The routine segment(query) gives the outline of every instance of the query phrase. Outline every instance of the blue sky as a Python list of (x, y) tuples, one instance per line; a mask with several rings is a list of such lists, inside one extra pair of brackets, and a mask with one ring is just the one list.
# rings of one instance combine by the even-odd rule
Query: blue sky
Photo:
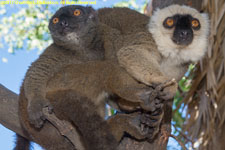
[[(36, 50), (29, 51), (23, 50), (16, 51), (16, 53), (14, 54), (9, 54), (7, 51), (8, 49), (6, 44), (3, 48), (0, 48), (0, 69), (1, 69), (0, 76), (0, 83), (4, 85), (4, 86), (18, 94), (19, 93), (19, 89), (23, 79), (26, 71), (28, 67), (34, 60), (38, 58), (38, 51)], [(0, 125), (0, 150), (12, 150), (14, 145), (14, 132), (11, 131)], [(116, 3), (122, 1), (120, 0), (97, 0), (97, 4), (92, 6), (95, 8), (108, 7), (109, 7)], [(5, 7), (7, 7), (7, 11), (17, 12), (15, 8), (9, 5)], [(34, 150), (41, 150), (40, 146), (34, 145)], [(7, 58), (8, 62), (4, 63), (1, 59), (4, 58), (2, 57)], [(173, 141), (169, 142), (173, 145), (178, 145), (173, 142)], [(141, 0), (137, 3), (141, 3), (146, 0)]]

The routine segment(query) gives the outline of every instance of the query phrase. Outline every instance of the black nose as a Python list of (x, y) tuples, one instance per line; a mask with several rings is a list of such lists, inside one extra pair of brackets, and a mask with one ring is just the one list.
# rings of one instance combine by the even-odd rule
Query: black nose
[(182, 32), (181, 30), (179, 35), (181, 38), (185, 38), (188, 37), (189, 33), (188, 31), (184, 30)]
[(66, 20), (62, 20), (61, 23), (62, 28), (63, 27), (67, 27), (68, 26), (68, 22)]
[(175, 29), (174, 32), (172, 39), (175, 44), (180, 45), (188, 45), (192, 42), (193, 38), (193, 32), (192, 30), (184, 29)]

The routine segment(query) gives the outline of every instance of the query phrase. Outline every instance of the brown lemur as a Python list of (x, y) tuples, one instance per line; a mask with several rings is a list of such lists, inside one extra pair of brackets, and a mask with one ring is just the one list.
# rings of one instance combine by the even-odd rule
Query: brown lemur
[[(120, 31), (120, 32), (123, 37), (123, 43), (115, 42), (113, 47), (116, 47), (117, 56), (119, 64), (132, 76), (139, 81), (147, 85), (151, 85), (163, 83), (174, 78), (175, 78), (178, 82), (187, 70), (188, 66), (191, 62), (196, 62), (202, 58), (206, 52), (207, 48), (207, 43), (209, 31), (209, 20), (207, 14), (199, 13), (196, 9), (186, 6), (172, 5), (163, 9), (157, 9), (149, 21), (148, 17), (127, 8), (104, 8), (99, 10), (98, 13), (99, 21), (107, 25)], [(170, 87), (169, 91), (174, 88)], [(106, 56), (106, 58), (111, 56)]]
[[(171, 6), (161, 9), (156, 10), (150, 20), (145, 16), (127, 8), (103, 8), (98, 11), (98, 15), (100, 22), (105, 24), (120, 31), (121, 35), (123, 35), (123, 44), (119, 43), (118, 39), (113, 45), (116, 49), (118, 61), (121, 66), (132, 76), (139, 81), (148, 85), (163, 83), (173, 78), (179, 81), (184, 74), (191, 62), (196, 62), (203, 57), (207, 50), (207, 45), (209, 30), (209, 20), (207, 14), (201, 13), (194, 9), (187, 6), (171, 5)], [(175, 85), (168, 88), (165, 88), (166, 96), (172, 97), (176, 88)], [(107, 52), (105, 57), (110, 57), (111, 55), (107, 56)], [(127, 110), (127, 103), (125, 103), (126, 108)], [(130, 109), (132, 109), (132, 103)]]
[(45, 96), (46, 92), (46, 84), (49, 79), (57, 72), (66, 65), (71, 64), (75, 64), (84, 62), (92, 60), (102, 59), (104, 56), (103, 45), (100, 39), (100, 34), (98, 34), (96, 29), (97, 23), (97, 18), (95, 12), (95, 10), (90, 7), (84, 8), (80, 6), (68, 6), (58, 10), (52, 18), (50, 19), (49, 28), (52, 38), (54, 42), (48, 47), (44, 51), (36, 61), (32, 63), (26, 74), (23, 84), (24, 91), (28, 101), (28, 105), (29, 121), (37, 127), (41, 127), (43, 120), (42, 107), (49, 107), (50, 112), (52, 108), (51, 105)]
[[(149, 21), (147, 16), (145, 16), (127, 8), (103, 8), (98, 11), (98, 16), (101, 23), (104, 23), (111, 27), (118, 29), (125, 38), (122, 46), (125, 47), (118, 50), (117, 56), (120, 64), (135, 78), (148, 85), (156, 81), (155, 78), (162, 78), (158, 76), (161, 75), (169, 79), (175, 78), (177, 81), (181, 79), (185, 72), (189, 63), (198, 61), (203, 57), (207, 49), (207, 43), (209, 31), (209, 21), (207, 15), (203, 13), (199, 13), (196, 9), (186, 6), (172, 5), (163, 9), (157, 9)], [(151, 46), (146, 50), (139, 46), (144, 44)], [(129, 45), (137, 46), (133, 48)], [(153, 57), (148, 57), (150, 53)], [(136, 61), (144, 59), (146, 61)], [(157, 76), (154, 76), (154, 72), (156, 72)], [(144, 39), (145, 33), (147, 40)], [(125, 50), (126, 46), (128, 50)], [(150, 64), (156, 64), (151, 66)], [(156, 66), (153, 69), (152, 66)], [(144, 32), (148, 31), (148, 33)], [(172, 70), (174, 71), (167, 71)]]
[[(118, 144), (116, 140), (120, 140), (121, 137), (117, 137), (116, 131), (114, 132), (109, 131), (111, 128), (111, 124), (115, 124), (123, 125), (114, 118), (118, 118), (124, 122), (124, 128), (120, 127), (120, 130), (126, 130), (126, 132), (130, 133), (134, 132), (134, 136), (138, 137), (136, 131), (140, 133), (142, 139), (145, 133), (139, 128), (139, 124), (141, 115), (126, 116), (122, 114), (108, 120), (109, 124), (103, 120), (104, 104), (101, 99), (101, 93), (91, 93), (98, 97), (91, 97), (88, 103), (88, 94), (87, 90), (80, 93), (73, 85), (73, 88), (67, 86), (66, 91), (62, 92), (63, 97), (59, 97), (53, 95), (54, 99), (47, 100), (46, 94), (55, 89), (55, 95), (61, 90), (60, 84), (67, 84), (61, 82), (58, 86), (48, 89), (47, 83), (54, 75), (57, 72), (69, 64), (78, 64), (93, 60), (102, 60), (104, 54), (102, 42), (100, 39), (101, 35), (98, 33), (97, 20), (94, 10), (90, 7), (72, 6), (67, 6), (58, 10), (54, 16), (50, 19), (49, 27), (54, 43), (45, 50), (38, 60), (33, 63), (27, 72), (23, 83), (21, 89), (19, 101), (19, 106), (21, 123), (28, 135), (36, 142), (47, 149), (74, 149), (74, 147), (55, 130), (51, 128), (51, 124), (47, 123), (40, 129), (45, 119), (42, 113), (42, 108), (48, 107), (50, 112), (52, 111), (52, 104), (58, 104), (60, 107), (62, 102), (67, 98), (69, 104), (69, 99), (73, 99), (65, 96), (66, 94), (70, 95), (70, 89), (76, 89), (74, 92), (76, 96), (74, 97), (74, 112), (73, 110), (66, 112), (67, 108), (54, 109), (56, 114), (65, 114), (64, 118), (66, 118), (74, 124), (75, 124), (86, 142), (86, 146), (92, 145), (89, 149), (115, 149)], [(134, 83), (138, 85), (137, 87), (131, 87), (130, 94), (126, 92), (121, 96), (129, 99), (136, 100), (131, 94), (136, 93), (136, 88), (145, 87), (145, 89), (137, 89), (146, 94), (145, 90), (149, 87), (141, 86), (135, 81)], [(87, 114), (81, 113), (83, 116), (82, 118), (78, 117), (73, 118), (74, 114), (77, 110), (84, 111), (82, 104), (88, 107), (90, 104), (90, 112), (87, 110)], [(88, 127), (84, 124), (89, 120), (97, 120), (91, 124), (87, 122)], [(130, 88), (127, 83), (126, 83), (124, 88)], [(96, 82), (94, 79), (89, 85), (91, 85)], [(14, 149), (19, 150), (24, 148), (18, 147)], [(96, 134), (91, 134), (86, 131), (91, 131)], [(116, 89), (120, 93), (124, 91)], [(84, 102), (80, 103), (78, 102), (82, 99)], [(90, 143), (96, 141), (94, 145)], [(122, 68), (117, 67), (124, 72)], [(129, 80), (125, 79), (124, 83)], [(117, 75), (121, 75), (119, 71)], [(63, 113), (59, 111), (63, 109)], [(101, 126), (101, 130), (97, 129)], [(85, 78), (80, 79), (85, 81)], [(99, 99), (100, 102), (95, 101)], [(102, 142), (98, 144), (99, 140)], [(79, 72), (79, 69), (75, 72)], [(121, 90), (124, 87), (120, 87)]]
[[(120, 97), (126, 97), (125, 100), (136, 103), (139, 98), (135, 95), (133, 95), (131, 91), (136, 92), (138, 86), (140, 90), (147, 88), (142, 84), (137, 85), (136, 79), (148, 85), (160, 84), (175, 78), (178, 82), (184, 74), (191, 62), (195, 62), (201, 59), (204, 55), (207, 49), (207, 43), (209, 31), (209, 21), (206, 14), (201, 14), (196, 10), (186, 6), (173, 5), (166, 8), (157, 10), (154, 14), (151, 19), (133, 10), (126, 8), (106, 8), (98, 10), (98, 16), (101, 24), (103, 23), (116, 30), (113, 32), (107, 32), (107, 28), (105, 28), (104, 42), (106, 62), (99, 62), (99, 64), (90, 64), (86, 63), (80, 70), (78, 66), (71, 67), (71, 70), (79, 70), (84, 74), (68, 73), (68, 76), (73, 76), (79, 80), (70, 84), (78, 88), (74, 89), (83, 89), (78, 92), (82, 92), (89, 98), (96, 97), (96, 93), (100, 93), (104, 91), (104, 97), (115, 93)], [(88, 75), (93, 76), (90, 74), (96, 72), (102, 75), (92, 75), (99, 78), (99, 79), (94, 79), (96, 85), (88, 85), (91, 83), (86, 83), (81, 86), (74, 84), (79, 81), (81, 76), (91, 81), (91, 77), (86, 77), (85, 73), (89, 72), (83, 68), (87, 68), (91, 66), (90, 68), (101, 68), (100, 73), (96, 70), (92, 72)], [(142, 96), (143, 97), (149, 97), (144, 99), (148, 99), (148, 102), (145, 107), (141, 105), (144, 109), (151, 111), (155, 110), (154, 104), (151, 103), (160, 103), (160, 99), (152, 102), (156, 96), (153, 92)], [(176, 84), (164, 89), (167, 90), (164, 98), (166, 97), (170, 99), (174, 94), (176, 90)], [(118, 58), (119, 64), (132, 75), (134, 79), (122, 71), (120, 69), (114, 61)], [(136, 109), (140, 106), (131, 104), (130, 107), (126, 104), (121, 106), (126, 109)], [(93, 86), (94, 93), (89, 92), (88, 95), (85, 91), (85, 87), (90, 87)], [(164, 32), (167, 42), (165, 39), (159, 43), (159, 39)], [(61, 79), (62, 83), (69, 83), (68, 77), (67, 79)], [(168, 50), (171, 54), (166, 55), (164, 53)], [(159, 33), (153, 33), (157, 28)], [(187, 56), (187, 51), (191, 52), (191, 54)], [(140, 100), (140, 104), (146, 104)], [(103, 67), (110, 68), (108, 71)], [(101, 78), (102, 82), (97, 82)], [(124, 89), (120, 87), (129, 87)], [(130, 24), (128, 27), (126, 23)], [(146, 93), (151, 92), (147, 90)], [(164, 40), (167, 43), (163, 43)], [(60, 84), (55, 81), (53, 82)]]
[[(52, 110), (52, 106), (48, 99), (46, 99), (46, 85), (48, 80), (58, 71), (65, 66), (69, 64), (74, 64), (92, 60), (101, 59), (104, 57), (103, 45), (100, 39), (101, 35), (97, 33), (97, 21), (96, 13), (94, 9), (90, 7), (74, 6), (69, 6), (61, 8), (55, 14), (50, 20), (49, 25), (49, 29), (53, 40), (53, 44), (49, 46), (31, 66), (27, 72), (21, 90), (19, 103), (21, 109), (26, 109), (26, 116), (24, 116), (23, 112), (24, 111), (20, 110), (21, 118), (21, 122), (23, 126), (32, 137), (32, 131), (30, 132), (29, 128), (35, 127), (37, 128), (41, 127), (45, 119), (43, 116), (42, 111), (43, 107), (48, 107), (51, 112)], [(35, 126), (25, 126), (25, 118), (29, 120), (28, 122)], [(23, 149), (23, 147), (20, 147), (20, 143), (16, 143), (19, 145), (14, 149)], [(23, 107), (23, 102), (27, 102), (27, 106)], [(59, 146), (63, 141), (57, 145), (59, 148), (63, 146)], [(57, 137), (51, 141), (57, 140)], [(39, 135), (39, 132), (34, 133)], [(19, 137), (20, 140), (23, 137)], [(35, 137), (33, 141), (36, 141)], [(49, 146), (44, 148), (50, 148)], [(43, 128), (42, 132), (45, 130)], [(47, 140), (43, 138), (46, 142)], [(26, 95), (23, 97), (22, 95)]]

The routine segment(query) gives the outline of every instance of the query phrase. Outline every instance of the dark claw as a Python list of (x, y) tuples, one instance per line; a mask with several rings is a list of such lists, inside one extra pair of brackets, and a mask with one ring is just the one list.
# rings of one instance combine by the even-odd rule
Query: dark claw
[(140, 126), (142, 133), (144, 130), (144, 124), (140, 124), (142, 125)]
[(163, 106), (164, 99), (162, 99), (162, 97), (164, 98), (168, 98), (164, 96), (168, 96), (168, 94), (165, 94), (167, 93), (161, 91), (162, 87), (163, 86), (157, 86), (159, 87), (155, 87), (157, 88), (153, 90), (154, 89), (149, 88), (149, 90), (144, 89), (143, 92), (139, 92), (138, 95), (142, 101), (142, 103), (140, 103), (141, 108), (145, 110), (146, 111), (154, 112), (157, 109), (161, 109)]
[(156, 109), (162, 109), (164, 105), (163, 103), (160, 103), (155, 105)]
[(151, 112), (150, 117), (159, 116), (162, 112), (162, 110), (160, 109), (155, 110), (157, 111)]
[(39, 116), (40, 120), (45, 120), (46, 119), (44, 115), (43, 114), (42, 112)]
[[(173, 99), (174, 95), (175, 96), (177, 84), (176, 85), (176, 81), (177, 80), (173, 79), (169, 81), (167, 81), (161, 84), (156, 87), (156, 90), (158, 90), (158, 95), (160, 98), (161, 99), (165, 100), (165, 101)], [(168, 90), (168, 89), (172, 89), (173, 90)]]
[(144, 124), (144, 128), (143, 132), (146, 136), (149, 132), (147, 131), (149, 131), (149, 127), (145, 125)]
[(53, 113), (53, 107), (54, 106), (50, 105), (46, 107), (48, 107), (48, 113), (51, 114)]
[(135, 130), (135, 132), (131, 132), (134, 134), (130, 134), (134, 137), (138, 139), (146, 139), (150, 140), (154, 138), (157, 134), (159, 132), (159, 128), (161, 123), (161, 119), (163, 115), (161, 114), (164, 114), (160, 111), (156, 111), (154, 112), (150, 112), (141, 114), (139, 113), (134, 114), (130, 116), (129, 123), (130, 121), (129, 125), (131, 125), (133, 130)]
[(152, 141), (159, 132), (159, 127), (158, 129), (156, 128), (151, 128), (150, 134), (148, 134), (148, 138), (147, 136), (148, 141)]
[(174, 94), (167, 93), (165, 96), (162, 96), (160, 97), (166, 101), (173, 99), (174, 95)]
[(150, 113), (144, 113), (144, 116), (148, 118), (151, 116)]
[(39, 121), (35, 123), (35, 127), (37, 128), (41, 128), (43, 124), (43, 122), (44, 121), (40, 120)]
[(162, 101), (159, 99), (155, 99), (155, 104), (160, 104)]
[(152, 135), (153, 131), (154, 133), (154, 128), (152, 127), (150, 127), (149, 130), (149, 135)]

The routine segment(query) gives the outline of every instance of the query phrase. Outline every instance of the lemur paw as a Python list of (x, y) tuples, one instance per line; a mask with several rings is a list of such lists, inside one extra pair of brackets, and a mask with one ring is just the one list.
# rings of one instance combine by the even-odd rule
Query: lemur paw
[(160, 125), (164, 114), (163, 111), (159, 110), (154, 111), (156, 112), (142, 113), (138, 113), (128, 114), (130, 115), (126, 118), (129, 118), (129, 125), (130, 127), (129, 134), (135, 138), (139, 140), (145, 140), (143, 139), (152, 140), (159, 132)]
[(28, 105), (27, 112), (28, 110), (28, 115), (30, 123), (34, 125), (37, 128), (41, 128), (43, 124), (45, 119), (44, 115), (42, 111), (43, 108), (48, 107), (49, 111), (49, 113), (52, 113), (53, 109), (53, 108), (49, 101), (43, 98), (39, 98), (35, 97), (37, 98), (32, 99)]
[(178, 87), (177, 83), (175, 79), (171, 79), (173, 80), (169, 80), (156, 86), (155, 89), (157, 92), (158, 90), (158, 97), (161, 99), (165, 100), (169, 100), (173, 99), (173, 98), (175, 95)]
[(142, 115), (141, 122), (142, 126), (144, 125), (149, 128), (149, 132), (147, 137), (148, 141), (150, 141), (155, 138), (155, 137), (159, 132), (160, 127), (161, 123), (164, 113), (161, 109), (157, 109), (156, 111), (152, 112), (145, 113)]
[(162, 120), (164, 113), (161, 109), (157, 109), (157, 110), (153, 112), (143, 113), (141, 120), (141, 123), (148, 125), (150, 127), (155, 127), (159, 126)]
[(175, 80), (170, 80), (163, 83), (157, 84), (159, 85), (154, 85), (153, 88), (151, 88), (145, 89), (138, 93), (139, 98), (142, 100), (142, 103), (140, 103), (141, 108), (145, 109), (144, 110), (152, 112), (163, 107), (164, 103), (164, 101), (171, 100), (175, 96), (177, 89), (177, 84)]
[(152, 112), (163, 107), (163, 103), (161, 99), (157, 98), (159, 94), (159, 91), (151, 88), (147, 88), (149, 89), (145, 89), (138, 93), (139, 98), (143, 101), (140, 104), (141, 108), (145, 110), (145, 111), (149, 111)]
[(128, 122), (129, 130), (127, 131), (129, 135), (130, 134), (133, 137), (139, 140), (143, 140), (147, 138), (148, 137), (149, 129), (148, 127), (141, 123), (142, 115), (142, 114), (137, 112), (137, 113), (130, 114), (129, 113), (127, 118)]

